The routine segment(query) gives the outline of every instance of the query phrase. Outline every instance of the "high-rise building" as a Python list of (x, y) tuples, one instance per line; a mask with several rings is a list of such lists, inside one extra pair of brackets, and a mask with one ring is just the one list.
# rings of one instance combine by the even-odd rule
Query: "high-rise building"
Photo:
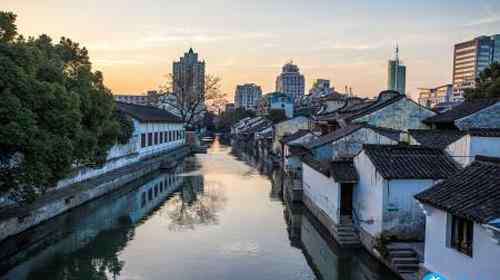
[(262, 95), (261, 87), (252, 83), (248, 83), (250, 84), (237, 85), (235, 93), (234, 102), (236, 108), (244, 108), (247, 110), (251, 110), (256, 111), (258, 103)]
[(481, 36), (465, 42), (459, 43), (454, 46), (453, 73), (453, 92), (452, 101), (461, 101), (464, 99), (463, 95), (465, 89), (475, 87), (475, 81), (479, 76), (480, 73), (492, 63), (496, 61), (500, 61), (500, 34), (490, 36)]
[(205, 61), (198, 61), (198, 54), (194, 52), (191, 47), (188, 52), (181, 57), (179, 61), (173, 63), (173, 92), (176, 94), (192, 94), (196, 96), (204, 96), (205, 78)]
[(395, 58), (391, 60), (389, 60), (388, 65), (388, 84), (387, 88), (390, 90), (395, 90), (402, 94), (406, 94), (406, 66), (402, 64), (402, 63), (399, 59), (399, 49), (400, 48), (396, 47)]
[(289, 62), (282, 67), (282, 73), (277, 77), (276, 82), (276, 91), (283, 93), (287, 95), (292, 98), (296, 103), (304, 96), (305, 88), (305, 80), (303, 75), (301, 74), (297, 65), (293, 64), (293, 62)]
[(451, 101), (452, 91), (452, 84), (447, 84), (434, 88), (419, 88), (419, 93), (418, 102), (419, 104), (427, 107), (432, 108), (441, 103), (446, 103)]

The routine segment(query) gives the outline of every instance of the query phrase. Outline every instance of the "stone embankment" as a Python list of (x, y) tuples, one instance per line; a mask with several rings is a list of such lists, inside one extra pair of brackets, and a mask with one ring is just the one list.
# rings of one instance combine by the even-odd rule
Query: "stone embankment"
[(166, 160), (177, 161), (185, 157), (192, 152), (188, 146), (182, 146), (173, 150), (163, 152), (154, 156), (111, 171), (109, 172), (63, 188), (48, 192), (35, 202), (28, 206), (11, 206), (0, 209), (0, 241), (26, 230), (73, 208), (118, 189), (128, 183), (159, 169), (162, 162)]

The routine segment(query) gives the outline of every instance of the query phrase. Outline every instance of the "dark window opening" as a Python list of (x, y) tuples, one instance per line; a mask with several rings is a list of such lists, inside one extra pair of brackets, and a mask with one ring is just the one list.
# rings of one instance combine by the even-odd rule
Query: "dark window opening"
[(154, 145), (157, 145), (158, 143), (158, 132), (154, 132)]
[(147, 193), (143, 192), (141, 198), (141, 208), (143, 208), (145, 206), (146, 202), (146, 194)]
[(473, 222), (456, 216), (452, 216), (451, 231), (450, 246), (455, 249), (462, 253), (472, 257), (473, 247)]
[(141, 135), (141, 148), (147, 147), (146, 146), (146, 135), (147, 134), (143, 133)]
[(152, 133), (148, 133), (148, 146), (151, 146), (153, 143), (153, 135)]
[(148, 190), (148, 199), (150, 202), (153, 198), (153, 192), (152, 188)]

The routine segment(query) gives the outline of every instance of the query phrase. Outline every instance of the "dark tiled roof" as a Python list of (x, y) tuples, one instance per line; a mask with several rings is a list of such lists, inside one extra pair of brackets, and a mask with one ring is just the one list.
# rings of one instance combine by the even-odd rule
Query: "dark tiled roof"
[(336, 160), (331, 162), (330, 174), (334, 179), (336, 182), (341, 183), (353, 183), (358, 181), (358, 174), (354, 166), (352, 159), (350, 160)]
[(293, 156), (303, 156), (310, 153), (311, 152), (302, 145), (298, 144), (293, 144), (289, 146), (289, 151), (292, 157)]
[(338, 129), (330, 133), (323, 135), (318, 138), (311, 141), (306, 144), (305, 147), (309, 149), (315, 148), (330, 143), (346, 136), (353, 133), (354, 132), (363, 127), (363, 124), (352, 124), (348, 126), (343, 128)]
[(456, 120), (463, 118), (483, 109), (493, 105), (499, 101), (496, 99), (479, 99), (481, 100), (469, 101), (463, 102), (462, 104), (458, 105), (447, 111), (441, 114), (427, 118), (423, 122), (428, 124), (437, 123), (452, 123)]
[(473, 162), (463, 170), (446, 180), (437, 184), (430, 188), (416, 195), (415, 198), (422, 202), (455, 215), (481, 223), (488, 223), (495, 219), (500, 218), (500, 158), (491, 158), (479, 156)]
[(294, 133), (287, 135), (284, 136), (280, 141), (280, 142), (285, 143), (285, 144), (298, 139), (310, 133), (311, 132), (307, 129), (300, 129)]
[(476, 129), (473, 129), (467, 130), (467, 133), (471, 135), (471, 136), (482, 137), (500, 137), (500, 129), (492, 128), (480, 128)]
[(364, 145), (363, 149), (381, 176), (386, 179), (440, 179), (447, 178), (458, 170), (456, 163), (444, 152), (440, 149), (436, 149), (419, 146), (397, 145)]
[(169, 112), (155, 107), (123, 103), (124, 102), (116, 102), (118, 109), (119, 110), (137, 119), (142, 122), (159, 122), (178, 123), (182, 123), (182, 120), (180, 118)]
[(372, 130), (386, 137), (395, 141), (399, 141), (400, 137), (400, 131), (388, 128), (377, 127), (363, 123), (352, 123), (344, 127), (336, 130), (330, 133), (323, 135), (316, 139), (311, 141), (305, 145), (307, 149), (311, 149), (322, 146), (326, 144), (331, 143), (342, 138), (347, 136), (355, 132), (359, 129), (363, 128), (367, 128)]
[(455, 130), (439, 130), (417, 129), (412, 129), (407, 131), (417, 142), (423, 146), (428, 147), (442, 149), (446, 148), (450, 144), (456, 141), (465, 135), (465, 133), (461, 131)]
[(320, 120), (338, 120), (342, 119), (348, 121), (356, 119), (377, 111), (406, 97), (398, 92), (394, 91), (387, 90), (381, 92), (376, 100), (367, 100), (359, 103), (351, 104), (346, 104), (346, 106), (335, 111), (331, 114), (325, 115), (318, 118)]
[(314, 159), (312, 155), (310, 154), (306, 154), (302, 157), (302, 161), (309, 166), (319, 172), (328, 177), (330, 176), (330, 165), (328, 161), (326, 160), (321, 161), (319, 160)]

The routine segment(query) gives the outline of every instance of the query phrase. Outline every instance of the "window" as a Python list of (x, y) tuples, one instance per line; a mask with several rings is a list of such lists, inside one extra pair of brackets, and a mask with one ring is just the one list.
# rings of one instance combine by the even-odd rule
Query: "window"
[(169, 142), (172, 141), (172, 131), (170, 131), (168, 132), (169, 138)]
[(143, 192), (141, 196), (141, 208), (143, 208), (145, 206), (146, 202), (146, 192)]
[(146, 135), (147, 134), (143, 133), (141, 135), (141, 148), (145, 148), (146, 146)]
[(148, 199), (150, 202), (153, 198), (153, 191), (151, 187), (148, 191)]
[(473, 247), (473, 222), (456, 216), (451, 215), (450, 219), (451, 219), (450, 231), (449, 242), (449, 247), (453, 248), (460, 252), (464, 254), (472, 257)]
[(158, 193), (158, 185), (155, 185), (154, 188), (154, 196), (157, 197)]
[(160, 132), (160, 144), (163, 144), (164, 140), (164, 132)]
[(151, 146), (153, 143), (153, 135), (152, 133), (148, 133), (148, 146)]
[(154, 135), (154, 145), (157, 145), (158, 143), (158, 132), (155, 132)]

